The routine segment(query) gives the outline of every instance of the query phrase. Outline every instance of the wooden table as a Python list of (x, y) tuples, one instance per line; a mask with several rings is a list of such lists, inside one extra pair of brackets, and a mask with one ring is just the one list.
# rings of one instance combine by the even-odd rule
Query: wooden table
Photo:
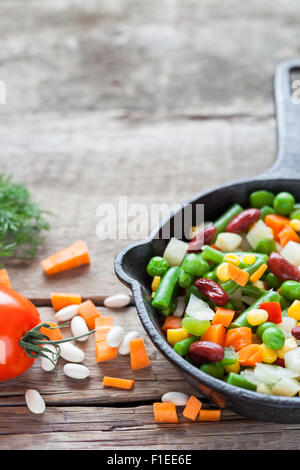
[[(258, 174), (272, 164), (275, 153), (275, 130), (271, 80), (275, 65), (280, 60), (299, 55), (298, 38), (299, 12), (297, 1), (260, 1), (162, 0), (88, 0), (84, 2), (64, 0), (27, 0), (25, 9), (22, 0), (3, 0), (0, 5), (0, 77), (7, 85), (7, 105), (0, 105), (1, 170), (28, 184), (36, 201), (53, 213), (52, 227), (38, 256), (31, 263), (11, 263), (7, 266), (14, 287), (35, 303), (44, 319), (54, 318), (50, 303), (50, 291), (73, 291), (93, 300), (104, 315), (103, 299), (109, 294), (126, 291), (113, 273), (113, 257), (129, 240), (99, 240), (96, 235), (97, 207), (104, 203), (117, 204), (119, 196), (126, 195), (130, 203), (178, 203), (199, 190), (239, 177)], [(152, 413), (152, 403), (160, 399), (163, 392), (173, 390), (193, 392), (179, 374), (150, 343), (139, 322), (134, 305), (115, 313), (116, 321), (128, 330), (137, 329), (143, 334), (153, 367), (132, 374), (128, 357), (100, 365), (95, 364), (92, 338), (85, 346), (92, 377), (84, 383), (65, 378), (60, 364), (57, 376), (42, 371), (38, 363), (20, 378), (0, 384), (0, 449), (252, 449), (299, 448), (299, 426), (266, 424), (250, 421), (225, 410), (221, 423), (186, 423), (181, 417), (179, 425), (155, 426)], [(90, 247), (92, 262), (90, 268), (80, 268), (48, 279), (43, 275), (39, 262), (45, 256), (77, 240), (84, 239)], [(104, 374), (119, 376), (121, 370), (137, 381), (131, 392), (102, 389), (101, 380)], [(48, 405), (44, 416), (31, 415), (23, 404), (26, 388), (38, 388)]]

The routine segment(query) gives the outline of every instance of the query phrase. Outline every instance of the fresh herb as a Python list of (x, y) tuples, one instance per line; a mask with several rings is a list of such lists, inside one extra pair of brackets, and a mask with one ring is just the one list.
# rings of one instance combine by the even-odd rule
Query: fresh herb
[(24, 184), (16, 183), (12, 182), (10, 176), (0, 175), (0, 256), (23, 258), (30, 258), (35, 255), (39, 247), (43, 243), (44, 237), (40, 234), (44, 230), (49, 230), (50, 226), (49, 222), (44, 219), (44, 215), (46, 211), (41, 210), (37, 204), (31, 201), (30, 193)]

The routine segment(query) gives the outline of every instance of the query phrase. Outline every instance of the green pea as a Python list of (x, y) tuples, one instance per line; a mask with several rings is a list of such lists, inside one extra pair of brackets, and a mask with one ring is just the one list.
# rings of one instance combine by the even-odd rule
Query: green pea
[(187, 273), (191, 275), (196, 275), (196, 274), (199, 270), (201, 268), (202, 260), (198, 255), (194, 253), (189, 253), (191, 254), (187, 254), (182, 264), (182, 269)]
[(281, 330), (277, 327), (273, 327), (271, 326), (264, 331), (262, 335), (262, 340), (265, 345), (269, 348), (274, 350), (278, 350), (282, 348), (285, 342), (285, 336), (282, 330)]
[(276, 246), (276, 245), (273, 239), (269, 239), (265, 238), (266, 239), (261, 239), (256, 247), (256, 251), (260, 253), (264, 253), (265, 254), (270, 255), (271, 252), (276, 251), (277, 251)]
[(228, 347), (230, 348), (224, 348), (224, 356), (222, 360), (220, 361), (223, 366), (231, 365), (236, 363), (238, 360), (238, 355), (235, 351), (233, 347)]
[(162, 277), (167, 271), (169, 267), (168, 263), (166, 259), (159, 256), (154, 256), (156, 257), (151, 258), (148, 264), (146, 269), (148, 274), (153, 277), (158, 276)]
[(255, 332), (257, 338), (261, 340), (262, 336), (262, 335), (266, 329), (268, 329), (270, 327), (276, 327), (276, 325), (272, 322), (265, 322), (261, 324), (260, 324), (257, 328)]
[(281, 294), (287, 299), (291, 301), (298, 300), (300, 300), (300, 283), (296, 281), (290, 280), (283, 282), (282, 286), (281, 287)]
[(175, 344), (173, 348), (175, 352), (176, 352), (182, 357), (187, 355), (190, 345), (199, 339), (199, 337), (193, 336), (188, 338), (187, 338), (176, 343)]
[(281, 281), (272, 273), (268, 273), (265, 279), (268, 284), (270, 288), (277, 290), (280, 286), (281, 285)]
[(294, 197), (291, 193), (287, 192), (281, 192), (276, 195), (276, 196), (273, 203), (273, 206), (275, 210), (278, 214), (285, 215), (289, 215), (292, 210), (295, 203), (295, 201)]
[(196, 271), (195, 275), (198, 277), (201, 277), (206, 273), (210, 271), (211, 267), (207, 261), (203, 259), (202, 259), (201, 255), (197, 255), (199, 258), (201, 262), (201, 263)]
[(243, 388), (251, 390), (256, 391), (256, 385), (252, 383), (247, 380), (242, 376), (231, 371), (226, 379), (226, 382), (232, 385)]
[(210, 326), (210, 321), (208, 320), (199, 320), (192, 317), (187, 316), (185, 317), (184, 317), (181, 323), (181, 326), (189, 333), (195, 336), (202, 336), (207, 330)]
[(291, 216), (289, 216), (291, 220), (294, 219), (300, 220), (300, 209), (298, 209), (294, 211), (295, 210), (293, 210), (290, 215)]
[(274, 197), (275, 197), (273, 193), (266, 190), (257, 190), (259, 191), (252, 192), (250, 195), (250, 203), (251, 207), (258, 208), (260, 208), (267, 205), (267, 206), (271, 206), (273, 205)]
[(260, 210), (261, 214), (260, 219), (264, 220), (266, 216), (271, 214), (275, 214), (275, 210), (271, 207), (267, 205), (266, 205), (260, 208)]
[(223, 364), (220, 363), (222, 362), (218, 362), (214, 363), (206, 363), (202, 364), (199, 368), (201, 371), (206, 373), (216, 378), (221, 379), (223, 378), (224, 374), (224, 368)]
[(178, 280), (178, 283), (180, 287), (185, 288), (189, 287), (192, 283), (192, 277), (191, 275), (187, 273), (181, 268)]

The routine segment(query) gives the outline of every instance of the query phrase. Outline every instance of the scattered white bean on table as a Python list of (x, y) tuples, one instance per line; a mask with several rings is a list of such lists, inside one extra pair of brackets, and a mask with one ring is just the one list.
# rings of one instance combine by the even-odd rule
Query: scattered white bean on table
[(189, 399), (189, 396), (186, 394), (182, 392), (168, 392), (164, 394), (161, 399), (163, 403), (173, 403), (177, 406), (185, 406), (187, 403)]
[(68, 343), (61, 343), (60, 345), (61, 353), (61, 357), (66, 360), (70, 362), (79, 363), (83, 361), (85, 357), (85, 355), (83, 351), (72, 343), (70, 342)]
[(121, 355), (125, 355), (129, 354), (130, 350), (130, 341), (136, 338), (140, 338), (140, 334), (138, 332), (134, 331), (130, 331), (130, 332), (126, 334), (121, 343), (119, 347), (119, 352)]
[(68, 363), (64, 365), (63, 370), (64, 374), (69, 377), (71, 378), (78, 379), (84, 379), (90, 376), (90, 370), (85, 366), (80, 364)]
[(47, 357), (41, 357), (41, 361), (40, 359), (42, 369), (48, 372), (53, 370), (54, 369), (57, 362), (58, 361), (54, 361), (56, 363), (54, 364), (52, 363), (49, 358), (50, 358), (53, 360), (53, 358), (56, 352), (56, 348), (54, 345), (48, 344), (44, 346), (52, 352), (53, 353), (44, 352), (44, 355), (45, 353)]
[(104, 306), (110, 308), (119, 308), (124, 307), (130, 304), (131, 298), (129, 295), (125, 294), (118, 294), (107, 297), (104, 301)]
[(37, 414), (43, 414), (46, 408), (44, 400), (38, 391), (33, 389), (28, 389), (25, 394), (25, 398), (26, 404), (28, 408), (32, 413)]
[[(70, 328), (73, 336), (79, 336), (89, 332), (88, 326), (87, 325), (85, 321), (81, 316), (77, 315), (78, 316), (73, 317), (71, 321)], [(86, 341), (88, 337), (89, 336), (84, 336), (86, 337), (78, 338), (77, 341)]]
[(116, 326), (111, 328), (107, 335), (107, 342), (109, 346), (114, 347), (119, 347), (119, 346), (125, 335), (124, 328), (120, 326)]
[(55, 318), (58, 322), (62, 322), (70, 320), (75, 316), (78, 315), (78, 305), (74, 304), (75, 305), (70, 305), (61, 309), (55, 313)]

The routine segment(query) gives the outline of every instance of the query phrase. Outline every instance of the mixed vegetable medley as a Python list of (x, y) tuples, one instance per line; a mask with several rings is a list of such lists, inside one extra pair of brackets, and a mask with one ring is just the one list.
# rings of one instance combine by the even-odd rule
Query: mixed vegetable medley
[(148, 263), (147, 272), (152, 278), (152, 304), (160, 313), (163, 319), (163, 326), (168, 342), (178, 354), (207, 374), (236, 386), (266, 394), (293, 397), (300, 393), (300, 203), (295, 203), (294, 195), (283, 191), (276, 195), (266, 190), (259, 190), (250, 194), (249, 202), (250, 208), (245, 209), (236, 203), (213, 223), (206, 223), (201, 227), (191, 227), (191, 239), (189, 243), (173, 238), (169, 242), (162, 257), (156, 255)]

